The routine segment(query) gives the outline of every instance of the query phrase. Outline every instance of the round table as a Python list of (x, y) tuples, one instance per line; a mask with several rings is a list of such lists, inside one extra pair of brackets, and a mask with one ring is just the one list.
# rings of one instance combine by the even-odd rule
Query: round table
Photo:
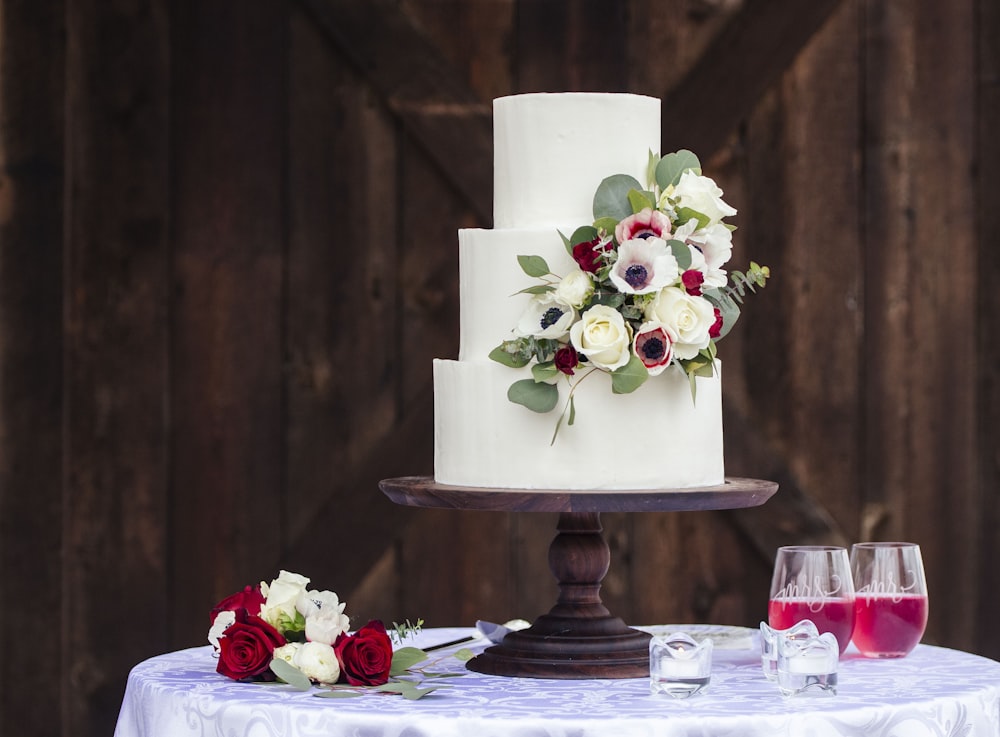
[[(879, 737), (1000, 737), (1000, 663), (963, 652), (922, 645), (904, 659), (880, 661), (863, 659), (851, 647), (840, 662), (837, 696), (784, 698), (761, 673), (756, 635), (749, 636), (721, 641), (714, 653), (712, 679), (706, 691), (684, 701), (650, 693), (646, 679), (557, 680), (490, 676), (469, 671), (462, 677), (431, 681), (447, 687), (413, 702), (396, 695), (370, 693), (347, 699), (315, 698), (318, 689), (302, 693), (285, 686), (233, 682), (215, 673), (215, 658), (209, 646), (159, 655), (139, 664), (131, 672), (114, 736), (119, 737), (182, 737), (186, 735), (260, 737), (454, 737), (506, 735), (521, 737), (646, 737), (804, 737), (850, 736)], [(407, 643), (423, 648), (476, 633), (468, 628), (426, 629)], [(450, 671), (464, 670), (449, 654), (464, 646), (478, 652), (489, 643), (480, 639), (429, 654), (441, 659), (434, 668)], [(681, 629), (698, 634), (703, 628), (691, 624)]]

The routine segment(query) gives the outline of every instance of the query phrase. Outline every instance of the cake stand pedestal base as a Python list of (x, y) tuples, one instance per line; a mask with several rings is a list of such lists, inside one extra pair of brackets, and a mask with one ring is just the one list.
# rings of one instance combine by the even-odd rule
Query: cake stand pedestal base
[(558, 602), (548, 613), (537, 618), (529, 629), (508, 633), (501, 644), (490, 648), (467, 664), (468, 669), (485, 674), (555, 678), (628, 678), (649, 676), (648, 634), (630, 628), (603, 605), (600, 596), (601, 583), (610, 566), (610, 550), (603, 537), (599, 512), (582, 513), (564, 512), (560, 514), (556, 535), (549, 548), (549, 565), (559, 585)]
[(549, 547), (548, 564), (559, 585), (557, 604), (527, 629), (507, 634), (500, 644), (489, 648), (466, 665), (470, 670), (491, 675), (567, 679), (649, 677), (648, 634), (630, 628), (601, 604), (600, 585), (610, 566), (610, 550), (602, 535), (600, 513), (731, 509), (761, 505), (778, 489), (775, 482), (732, 478), (717, 486), (685, 489), (618, 491), (541, 490), (493, 489), (444, 485), (426, 477), (404, 477), (380, 481), (380, 488), (393, 502), (407, 506), (479, 510), (560, 512), (557, 533)]

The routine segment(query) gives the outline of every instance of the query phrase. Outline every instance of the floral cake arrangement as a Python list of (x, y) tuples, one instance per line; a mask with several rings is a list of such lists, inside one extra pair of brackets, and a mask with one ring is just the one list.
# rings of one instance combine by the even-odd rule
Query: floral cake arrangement
[(713, 375), (718, 341), (726, 335), (738, 318), (745, 293), (764, 286), (770, 270), (752, 262), (746, 272), (724, 270), (732, 254), (732, 226), (724, 221), (737, 212), (722, 199), (723, 192), (712, 179), (703, 175), (697, 155), (683, 150), (660, 157), (650, 152), (645, 188), (631, 175), (617, 174), (603, 179), (593, 199), (594, 223), (578, 227), (569, 237), (559, 233), (577, 268), (563, 275), (553, 274), (544, 258), (530, 255), (517, 256), (522, 271), (540, 282), (520, 291), (532, 297), (514, 329), (514, 336), (491, 351), (490, 359), (514, 368), (531, 365), (532, 378), (515, 381), (508, 391), (508, 399), (537, 412), (550, 412), (558, 403), (557, 381), (564, 378), (572, 387), (555, 432), (565, 418), (573, 425), (575, 410), (572, 394), (577, 384), (595, 371), (610, 374), (613, 393), (629, 393), (666, 370), (683, 371), (689, 378), (694, 396), (697, 376)]

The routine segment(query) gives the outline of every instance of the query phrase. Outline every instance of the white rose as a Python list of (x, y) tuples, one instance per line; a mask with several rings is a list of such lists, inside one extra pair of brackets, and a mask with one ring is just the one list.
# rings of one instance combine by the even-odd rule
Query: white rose
[(569, 330), (576, 318), (576, 312), (572, 305), (562, 300), (555, 293), (549, 292), (531, 298), (515, 329), (516, 334), (526, 337), (531, 336), (538, 338), (558, 339), (564, 336)]
[(596, 367), (612, 371), (626, 364), (630, 358), (631, 331), (621, 315), (614, 309), (605, 305), (595, 305), (582, 314), (581, 319), (571, 327), (571, 342), (577, 351), (585, 355)]
[(278, 578), (273, 580), (269, 585), (261, 582), (261, 589), (266, 601), (261, 605), (260, 617), (279, 630), (285, 629), (282, 624), (287, 625), (295, 620), (297, 611), (296, 604), (300, 595), (311, 580), (301, 575), (282, 570)]
[(300, 646), (294, 654), (292, 664), (312, 680), (321, 683), (331, 684), (336, 683), (340, 675), (340, 667), (333, 647), (327, 644), (318, 642), (306, 642)]
[(278, 659), (283, 660), (288, 663), (294, 665), (294, 657), (298, 650), (302, 647), (302, 643), (292, 642), (279, 647), (275, 648), (272, 655), (273, 659)]
[(689, 170), (682, 174), (671, 195), (679, 207), (689, 208), (704, 215), (709, 218), (709, 226), (720, 223), (722, 219), (736, 214), (737, 210), (721, 200), (723, 192), (711, 178), (695, 174)]
[(708, 346), (710, 339), (709, 331), (715, 322), (715, 314), (713, 305), (703, 297), (688, 295), (684, 290), (674, 287), (668, 287), (660, 291), (646, 309), (646, 318), (651, 321), (659, 322), (666, 326), (676, 338), (673, 348), (673, 355), (679, 359), (689, 359)]
[(581, 270), (574, 270), (562, 279), (556, 289), (557, 298), (577, 309), (583, 306), (594, 292), (594, 284), (589, 274)]
[(215, 650), (219, 651), (219, 640), (223, 635), (226, 629), (235, 622), (236, 616), (235, 612), (230, 610), (218, 612), (208, 633), (208, 640)]
[(308, 640), (323, 642), (332, 645), (340, 634), (348, 631), (350, 619), (343, 613), (346, 607), (345, 602), (340, 602), (337, 594), (331, 591), (312, 591), (304, 591), (300, 594), (295, 607), (305, 618), (305, 635)]

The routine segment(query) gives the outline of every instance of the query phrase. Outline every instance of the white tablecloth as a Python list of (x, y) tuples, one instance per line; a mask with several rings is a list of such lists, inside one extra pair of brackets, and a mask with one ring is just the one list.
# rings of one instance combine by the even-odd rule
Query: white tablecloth
[[(757, 650), (749, 648), (715, 650), (711, 684), (705, 692), (684, 701), (650, 693), (647, 679), (599, 680), (562, 680), (507, 678), (468, 673), (461, 677), (433, 682), (450, 686), (413, 702), (394, 695), (369, 693), (357, 698), (324, 699), (283, 686), (237, 683), (217, 674), (211, 647), (194, 648), (154, 657), (136, 666), (130, 675), (115, 734), (119, 737), (347, 737), (490, 737), (497, 734), (524, 737), (776, 737), (878, 736), (885, 737), (1000, 737), (1000, 663), (963, 652), (921, 645), (905, 659), (882, 661), (862, 659), (851, 648), (840, 662), (838, 695), (830, 698), (808, 697), (785, 698), (762, 676)], [(426, 646), (475, 632), (468, 629), (425, 629), (411, 645)], [(456, 659), (447, 658), (439, 664), (442, 670), (462, 670)], [(471, 648), (480, 651), (487, 643), (478, 641)], [(447, 655), (454, 647), (431, 655)]]

